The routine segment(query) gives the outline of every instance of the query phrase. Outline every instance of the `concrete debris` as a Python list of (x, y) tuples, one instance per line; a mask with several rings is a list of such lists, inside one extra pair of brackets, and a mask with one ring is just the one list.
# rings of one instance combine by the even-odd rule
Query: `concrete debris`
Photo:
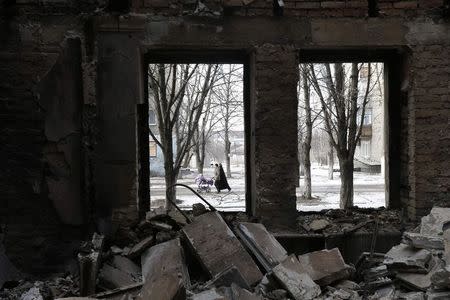
[(169, 232), (161, 231), (156, 234), (156, 242), (158, 243), (162, 243), (172, 239), (173, 237), (171, 233)]
[(283, 262), (276, 266), (272, 270), (274, 275), (280, 283), (290, 294), (295, 300), (303, 300), (313, 299), (321, 294), (321, 290), (320, 288), (303, 269), (303, 266), (299, 262), (295, 255), (289, 255)]
[(407, 293), (399, 293), (397, 297), (397, 299), (402, 300), (425, 300), (425, 294), (422, 292), (411, 292)]
[(83, 296), (94, 294), (96, 289), (96, 282), (97, 276), (100, 266), (101, 259), (104, 242), (104, 236), (94, 233), (91, 242), (91, 248), (87, 247), (86, 244), (83, 247), (83, 252), (78, 253), (78, 258), (80, 274), (80, 295)]
[(443, 257), (447, 265), (450, 265), (450, 232), (449, 223), (446, 223), (444, 226), (443, 238), (444, 242), (444, 249), (445, 251)]
[(133, 275), (116, 268), (106, 263), (101, 269), (99, 275), (99, 283), (101, 287), (108, 289), (113, 289), (131, 284), (136, 283), (138, 279), (136, 279)]
[(197, 217), (207, 212), (209, 212), (208, 211), (205, 206), (201, 203), (194, 203), (192, 206), (192, 212), (194, 217)]
[(123, 249), (121, 249), (121, 248), (114, 245), (110, 247), (111, 253), (114, 255), (119, 255), (123, 253)]
[(154, 240), (153, 236), (150, 236), (142, 240), (131, 248), (126, 254), (126, 256), (130, 258), (134, 258), (138, 257), (148, 248), (152, 245)]
[(308, 225), (311, 230), (315, 232), (321, 231), (330, 226), (330, 222), (328, 220), (324, 219), (317, 219), (319, 220), (314, 220)]
[(192, 300), (230, 300), (230, 299), (220, 292), (218, 289), (214, 288), (214, 289), (207, 290), (193, 295), (189, 298)]
[(367, 299), (374, 300), (394, 300), (395, 298), (395, 294), (396, 290), (394, 286), (393, 285), (389, 285), (381, 288), (375, 291), (376, 292)]
[(429, 215), (422, 217), (421, 222), (420, 234), (431, 235), (442, 235), (443, 229), (444, 224), (450, 221), (450, 208), (437, 207), (433, 207)]
[(408, 245), (404, 244), (400, 244), (395, 246), (386, 254), (384, 262), (389, 268), (399, 271), (409, 272), (413, 272), (428, 273), (429, 269), (429, 262), (431, 258), (431, 252), (425, 249), (417, 249)]
[(120, 300), (124, 299), (123, 297), (127, 298), (128, 297), (133, 297), (133, 299), (137, 296), (143, 285), (143, 284), (144, 283), (141, 282), (137, 283), (110, 290), (93, 295), (94, 298), (116, 300), (114, 299)]
[(209, 276), (213, 277), (227, 269), (230, 265), (234, 265), (239, 271), (247, 282), (251, 285), (255, 284), (260, 281), (263, 276), (249, 254), (245, 250), (239, 241), (218, 212), (208, 212), (196, 218), (192, 223), (185, 226), (182, 230), (188, 244), (193, 249), (201, 264)]
[(267, 293), (266, 297), (273, 300), (280, 300), (287, 299), (288, 297), (288, 293), (286, 290), (282, 289), (277, 289), (272, 291), (268, 293)]
[(416, 248), (425, 249), (444, 249), (444, 245), (443, 238), (440, 236), (432, 235), (428, 235), (410, 232), (404, 232), (403, 235), (403, 243), (412, 246)]
[(435, 271), (431, 276), (431, 283), (432, 281), (434, 287), (441, 289), (450, 289), (450, 266), (442, 266), (443, 264), (436, 270)]
[(159, 299), (163, 300), (180, 299), (184, 299), (186, 294), (186, 288), (190, 288), (190, 281), (188, 271), (184, 261), (183, 250), (179, 239), (175, 239), (158, 245), (153, 246), (143, 253), (141, 257), (142, 273), (144, 280), (144, 285), (139, 295), (138, 299)]
[(256, 289), (254, 290), (260, 294), (265, 295), (270, 298), (269, 296), (272, 292), (276, 290), (280, 290), (281, 287), (274, 277), (272, 272), (266, 273), (262, 279), (255, 288)]
[(141, 274), (141, 268), (134, 263), (134, 262), (129, 259), (125, 257), (116, 255), (112, 258), (111, 263), (112, 266), (126, 273), (131, 275), (136, 280), (140, 280)]
[(429, 300), (446, 300), (450, 299), (450, 291), (427, 291), (426, 295), (426, 299)]
[(210, 281), (205, 284), (206, 289), (207, 288), (212, 287), (223, 287), (221, 286), (229, 287), (233, 283), (244, 289), (250, 289), (249, 285), (242, 276), (242, 275), (239, 271), (235, 266), (231, 266), (231, 267), (218, 274)]
[(353, 270), (354, 269), (345, 263), (338, 248), (334, 248), (330, 250), (324, 250), (312, 252), (299, 256), (298, 259), (303, 271), (307, 273), (312, 279), (315, 282), (321, 286), (325, 286), (337, 281), (349, 278)]
[(162, 206), (159, 207), (154, 209), (153, 209), (146, 213), (146, 220), (148, 221), (155, 220), (163, 218), (167, 215), (167, 210)]
[(236, 232), (242, 241), (252, 253), (264, 268), (267, 273), (275, 266), (279, 264), (287, 258), (287, 251), (282, 246), (274, 237), (273, 235), (268, 232), (264, 225), (257, 223), (240, 223), (237, 228)]
[(50, 289), (45, 283), (41, 282), (37, 281), (39, 282), (35, 282), (34, 286), (20, 296), (20, 300), (50, 300), (54, 298), (54, 297)]
[(442, 267), (442, 264), (438, 258), (432, 258), (431, 262), (432, 266), (430, 270), (427, 274), (413, 273), (402, 273), (400, 272), (396, 274), (396, 278), (409, 287), (415, 289), (413, 290), (417, 290), (426, 291), (431, 285), (431, 279), (434, 274)]
[[(385, 254), (373, 252), (364, 252), (353, 267), (345, 262), (338, 248), (315, 251), (296, 256), (288, 254), (286, 250), (262, 224), (250, 223), (246, 214), (223, 218), (220, 213), (199, 209), (198, 215), (191, 224), (185, 224), (180, 216), (178, 220), (163, 210), (155, 210), (130, 233), (130, 239), (117, 241), (121, 247), (113, 246), (104, 251), (105, 239), (96, 233), (91, 241), (81, 244), (79, 256), (79, 281), (70, 277), (59, 278), (52, 283), (8, 282), (0, 292), (0, 299), (46, 300), (56, 298), (71, 300), (107, 299), (112, 300), (143, 300), (147, 299), (176, 300), (186, 299), (201, 300), (267, 300), (308, 299), (323, 300), (398, 299), (407, 300), (450, 299), (450, 224), (446, 220), (446, 208), (433, 209), (431, 215), (423, 218), (420, 229), (404, 231), (402, 243), (393, 247)], [(352, 221), (353, 215), (339, 210), (326, 212), (321, 218), (303, 220), (302, 225), (305, 230), (326, 234), (335, 224), (329, 220), (339, 220), (348, 225), (343, 232), (352, 232), (372, 228), (374, 220), (361, 218)], [(83, 295), (87, 298), (63, 298)], [(395, 218), (384, 211), (385, 218)], [(3, 266), (4, 256), (0, 256), (0, 262)], [(192, 285), (188, 269), (192, 272)], [(0, 275), (6, 273), (1, 268)]]
[(150, 224), (155, 228), (159, 230), (167, 231), (171, 231), (173, 228), (172, 226), (167, 224), (163, 222), (155, 221), (151, 221)]

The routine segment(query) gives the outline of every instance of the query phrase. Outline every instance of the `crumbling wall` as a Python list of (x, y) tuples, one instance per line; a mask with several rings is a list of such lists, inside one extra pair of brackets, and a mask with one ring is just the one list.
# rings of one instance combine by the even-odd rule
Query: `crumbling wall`
[(412, 51), (410, 62), (410, 73), (408, 105), (410, 106), (409, 126), (410, 142), (409, 146), (410, 196), (404, 203), (407, 207), (408, 215), (412, 217), (426, 215), (433, 205), (449, 206), (450, 179), (450, 162), (448, 158), (450, 150), (449, 122), (450, 114), (450, 86), (449, 82), (450, 74), (450, 59), (449, 44), (450, 28), (446, 23), (422, 22), (411, 25), (408, 37)]
[[(369, 13), (370, 1), (366, 0), (337, 1), (329, 0), (284, 0), (283, 14), (284, 16), (332, 18), (337, 17), (357, 17), (359, 18), (369, 16), (373, 17), (377, 16), (384, 17), (415, 17), (419, 15), (424, 11), (435, 9), (443, 6), (443, 0), (383, 0), (371, 1), (375, 3), (374, 10)], [(188, 12), (208, 16), (232, 15), (237, 16), (274, 16), (274, 1), (270, 0), (226, 0), (222, 1), (210, 0), (203, 0), (199, 1), (187, 0), (182, 1), (178, 0), (145, 0), (143, 1), (132, 1), (132, 5), (131, 10), (135, 12), (170, 15), (182, 15)]]
[(80, 39), (66, 35), (68, 31), (76, 26), (77, 18), (73, 16), (41, 17), (29, 14), (35, 7), (33, 1), (21, 1), (22, 5), (12, 6), (2, 6), (0, 28), (2, 39), (0, 50), (0, 93), (2, 117), (1, 136), (1, 145), (2, 167), (0, 171), (0, 180), (2, 204), (0, 208), (0, 221), (6, 253), (19, 268), (28, 272), (48, 272), (61, 267), (63, 263), (72, 258), (72, 249), (78, 246), (76, 241), (82, 238), (80, 225), (86, 220), (83, 208), (83, 173), (81, 135), (82, 89), (81, 74), (81, 48)]
[[(449, 24), (443, 17), (442, 1), (428, 0), (407, 1), (391, 0), (378, 0), (378, 18), (367, 18), (369, 11), (368, 1), (286, 1), (282, 16), (274, 16), (273, 1), (258, 0), (252, 1), (131, 0), (131, 13), (120, 16), (108, 13), (106, 1), (29, 1), (23, 0), (1, 9), (0, 30), (0, 94), (2, 113), (1, 156), (5, 162), (0, 170), (0, 188), (2, 193), (1, 220), (7, 251), (20, 266), (32, 266), (38, 269), (55, 258), (54, 253), (59, 250), (61, 262), (68, 254), (54, 241), (66, 239), (68, 245), (80, 232), (79, 227), (65, 227), (63, 223), (75, 225), (84, 224), (92, 217), (103, 232), (112, 232), (117, 224), (123, 229), (137, 221), (136, 120), (136, 105), (142, 103), (142, 57), (147, 50), (156, 49), (221, 50), (225, 49), (246, 51), (251, 61), (251, 101), (252, 195), (253, 213), (264, 220), (278, 223), (291, 221), (295, 207), (295, 181), (297, 177), (296, 132), (296, 112), (297, 54), (302, 49), (354, 49), (363, 52), (376, 48), (402, 50), (407, 60), (402, 83), (401, 118), (401, 139), (393, 142), (401, 148), (401, 200), (410, 218), (424, 215), (435, 202), (448, 205), (450, 168), (448, 156), (450, 147), (449, 131)], [(77, 37), (72, 36), (75, 27)]]

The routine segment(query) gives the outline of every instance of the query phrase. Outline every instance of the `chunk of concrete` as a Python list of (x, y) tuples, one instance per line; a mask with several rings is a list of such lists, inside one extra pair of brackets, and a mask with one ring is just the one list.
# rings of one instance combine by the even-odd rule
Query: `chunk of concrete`
[(397, 299), (402, 300), (425, 300), (425, 294), (422, 292), (411, 292), (407, 293), (399, 293), (397, 297)]
[(272, 271), (275, 277), (280, 283), (291, 295), (295, 300), (306, 300), (313, 299), (318, 296), (319, 296), (321, 292), (320, 288), (303, 269), (303, 266), (299, 262), (295, 255), (289, 255), (283, 262), (278, 265), (274, 267)]
[(150, 221), (150, 225), (151, 224), (153, 228), (164, 231), (169, 231), (173, 229), (174, 228), (170, 225), (163, 222), (155, 221)]
[(131, 258), (135, 258), (139, 256), (147, 249), (152, 245), (154, 240), (152, 236), (150, 236), (142, 240), (131, 248), (126, 254), (127, 257)]
[(194, 218), (195, 217), (197, 217), (207, 212), (209, 212), (208, 211), (205, 206), (201, 203), (194, 203), (192, 206), (192, 210)]
[(425, 249), (444, 249), (444, 245), (443, 238), (439, 236), (433, 235), (428, 235), (410, 232), (404, 232), (403, 237), (403, 243), (412, 246), (416, 248)]
[(426, 299), (429, 300), (446, 300), (450, 299), (450, 291), (427, 291), (426, 295)]
[(215, 289), (211, 289), (192, 295), (190, 299), (193, 300), (233, 300), (228, 297), (224, 295), (218, 290), (214, 288)]
[(444, 251), (443, 258), (447, 265), (450, 265), (450, 228), (449, 223), (445, 223), (444, 228), (443, 234), (444, 246)]
[(242, 275), (239, 271), (235, 266), (231, 266), (231, 267), (225, 270), (217, 275), (210, 281), (205, 285), (206, 288), (215, 287), (219, 287), (223, 286), (227, 287), (231, 286), (232, 283), (234, 283), (242, 288), (246, 289), (250, 289), (250, 288), (248, 284), (242, 276)]
[(243, 242), (256, 258), (268, 273), (275, 266), (284, 261), (287, 257), (287, 252), (280, 243), (276, 240), (274, 236), (268, 232), (265, 226), (259, 223), (247, 223), (243, 222), (238, 225), (236, 232)]
[(431, 281), (436, 288), (443, 289), (450, 289), (450, 266), (445, 266), (441, 265), (441, 268), (437, 269), (432, 275), (431, 277)]
[(161, 206), (147, 212), (146, 215), (146, 220), (150, 221), (166, 217), (167, 211), (163, 206)]
[(113, 289), (125, 286), (130, 285), (138, 281), (131, 275), (108, 264), (104, 264), (101, 269), (99, 275), (99, 280), (101, 286), (107, 289)]
[(411, 272), (428, 273), (429, 269), (429, 263), (431, 256), (430, 250), (422, 249), (417, 249), (405, 244), (400, 244), (393, 247), (386, 255), (383, 263), (387, 265), (389, 269), (406, 272)]
[(213, 277), (226, 270), (229, 266), (234, 265), (239, 271), (249, 285), (255, 284), (261, 280), (262, 274), (249, 254), (245, 250), (234, 234), (227, 225), (221, 216), (216, 212), (208, 212), (194, 219), (192, 223), (185, 226), (182, 231), (189, 245), (205, 270), (209, 276)]
[(134, 277), (135, 279), (139, 279), (140, 275), (141, 275), (141, 271), (140, 267), (135, 264), (134, 262), (127, 258), (122, 256), (116, 255), (112, 258), (111, 264), (112, 266)]
[(262, 296), (252, 293), (246, 289), (242, 288), (234, 283), (231, 285), (232, 299), (247, 300), (263, 300)]
[(190, 280), (187, 268), (184, 262), (183, 251), (179, 239), (175, 239), (161, 244), (155, 245), (144, 252), (141, 257), (142, 273), (144, 280), (144, 285), (138, 297), (143, 300), (150, 299), (171, 300), (184, 299), (186, 295), (186, 288), (190, 288)]
[(313, 281), (322, 286), (328, 285), (339, 280), (347, 279), (351, 274), (354, 269), (345, 263), (338, 248), (334, 248), (330, 250), (326, 250), (328, 249), (312, 252), (297, 257), (299, 261), (303, 271), (307, 273), (311, 277)]
[(321, 231), (330, 226), (330, 222), (328, 220), (324, 219), (315, 219), (317, 220), (313, 220), (309, 225), (310, 229), (314, 231), (315, 232)]
[(420, 234), (431, 235), (440, 235), (443, 231), (443, 224), (450, 221), (450, 208), (437, 207), (433, 207), (429, 215), (422, 217), (421, 222)]
[(396, 274), (396, 278), (411, 289), (425, 291), (431, 286), (432, 282), (431, 278), (435, 274), (438, 269), (442, 268), (442, 263), (436, 259), (437, 260), (431, 259), (434, 261), (430, 262), (432, 266), (430, 270), (427, 274), (413, 273), (404, 273), (400, 272)]
[(393, 285), (389, 285), (378, 289), (374, 292), (375, 293), (368, 298), (368, 299), (373, 300), (395, 300), (396, 297), (395, 296), (396, 291), (394, 286)]

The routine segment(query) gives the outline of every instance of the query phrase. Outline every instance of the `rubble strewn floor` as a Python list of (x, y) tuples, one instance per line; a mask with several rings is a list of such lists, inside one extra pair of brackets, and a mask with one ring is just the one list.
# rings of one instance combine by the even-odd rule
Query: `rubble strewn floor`
[(198, 204), (187, 219), (177, 212), (166, 213), (163, 208), (147, 213), (147, 218), (132, 231), (127, 241), (106, 240), (103, 236), (95, 234), (92, 240), (81, 244), (79, 253), (80, 271), (62, 274), (38, 280), (31, 278), (20, 280), (2, 275), (6, 279), (0, 292), (0, 299), (43, 300), (84, 296), (78, 299), (189, 299), (202, 300), (225, 299), (262, 299), (266, 300), (301, 299), (335, 300), (378, 299), (450, 299), (450, 208), (434, 208), (429, 215), (423, 218), (420, 225), (414, 228), (414, 224), (402, 222), (399, 212), (388, 210), (333, 210), (316, 213), (300, 213), (298, 219), (298, 231), (302, 234), (331, 234), (345, 231), (349, 235), (359, 231), (371, 232), (386, 228), (404, 231), (402, 242), (385, 254), (372, 251), (363, 253), (354, 265), (344, 261), (339, 248), (320, 250), (299, 255), (288, 253), (267, 228), (242, 214), (224, 215), (206, 210)]

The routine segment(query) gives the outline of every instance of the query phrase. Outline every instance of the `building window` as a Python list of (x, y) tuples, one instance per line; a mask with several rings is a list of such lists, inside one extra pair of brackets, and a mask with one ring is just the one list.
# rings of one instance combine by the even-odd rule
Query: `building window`
[(157, 145), (155, 141), (149, 141), (149, 151), (150, 157), (156, 157), (157, 155)]
[[(365, 110), (364, 117), (362, 125), (371, 125), (372, 123), (372, 109), (370, 108), (366, 108)], [(357, 119), (360, 120), (361, 116), (361, 112), (359, 111), (358, 110)]]
[(149, 110), (149, 125), (156, 125), (156, 121), (155, 114), (154, 110)]
[(359, 73), (359, 77), (362, 78), (368, 78), (369, 72), (369, 70), (367, 66), (363, 66), (363, 68), (362, 66)]
[(367, 108), (364, 115), (363, 125), (371, 125), (372, 123), (372, 110), (369, 108)]
[(369, 158), (370, 156), (371, 144), (370, 140), (361, 140), (361, 156), (365, 158)]

